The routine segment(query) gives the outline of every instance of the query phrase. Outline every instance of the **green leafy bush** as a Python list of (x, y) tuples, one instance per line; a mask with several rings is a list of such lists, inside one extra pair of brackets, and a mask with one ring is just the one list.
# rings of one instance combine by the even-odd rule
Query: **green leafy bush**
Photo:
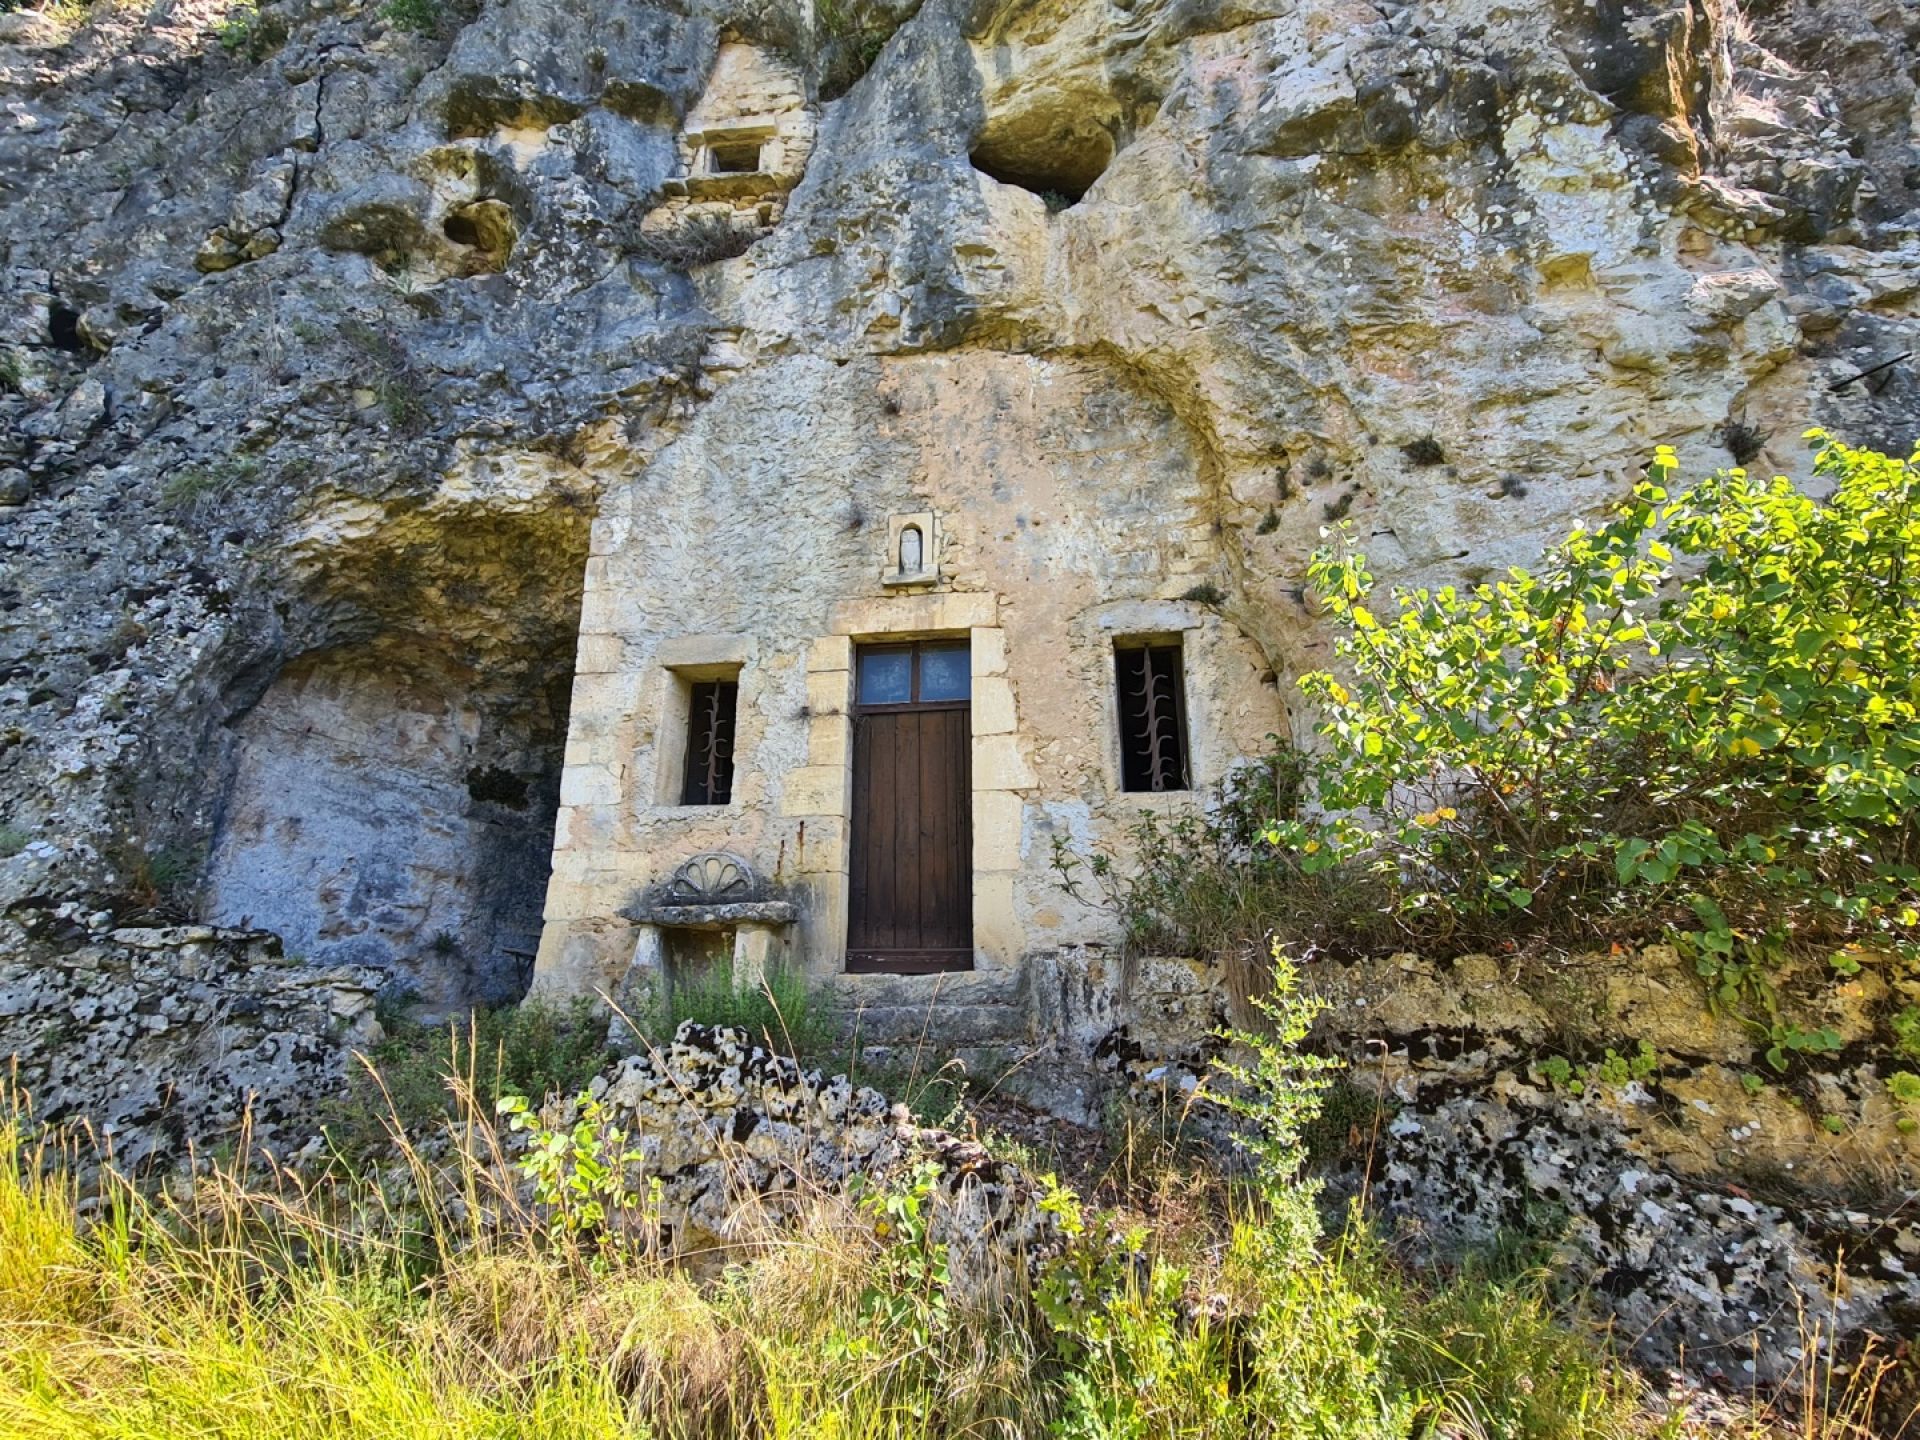
[(953, 1320), (947, 1245), (935, 1238), (932, 1226), (932, 1203), (940, 1172), (937, 1163), (922, 1162), (909, 1173), (879, 1185), (869, 1185), (864, 1176), (855, 1176), (849, 1189), (872, 1222), (877, 1248), (869, 1279), (858, 1299), (854, 1324), (829, 1336), (829, 1350), (839, 1358), (880, 1356), (903, 1341), (918, 1350), (936, 1346)]
[[(1576, 531), (1540, 565), (1463, 593), (1451, 587), (1393, 594), (1390, 615), (1370, 608), (1375, 585), (1362, 555), (1326, 547), (1311, 563), (1311, 584), (1345, 628), (1338, 647), (1352, 679), (1317, 672), (1301, 684), (1322, 709), (1327, 752), (1310, 767), (1311, 816), (1280, 819), (1268, 833), (1279, 855), (1305, 877), (1357, 866), (1388, 886), (1393, 919), (1411, 938), (1474, 943), (1538, 933), (1566, 939), (1672, 928), (1721, 1002), (1767, 1006), (1767, 970), (1783, 946), (1865, 943), (1912, 957), (1920, 920), (1920, 468), (1814, 434), (1826, 498), (1734, 469), (1682, 486), (1672, 450), (1660, 448), (1645, 480), (1604, 527)], [(1818, 1040), (1787, 1028), (1775, 1048), (1817, 1048)]]
[(575, 1100), (573, 1124), (550, 1128), (524, 1096), (510, 1093), (495, 1101), (495, 1109), (513, 1131), (528, 1135), (528, 1147), (515, 1166), (533, 1183), (533, 1199), (546, 1209), (547, 1223), (569, 1241), (588, 1241), (596, 1248), (591, 1263), (603, 1269), (619, 1251), (636, 1246), (646, 1252), (658, 1247), (660, 1186), (659, 1176), (648, 1176), (643, 1185), (635, 1173), (645, 1159), (625, 1129), (610, 1122), (601, 1103), (584, 1091)]
[(1059, 1220), (1067, 1245), (1042, 1275), (1035, 1297), (1064, 1370), (1059, 1435), (1077, 1437), (1252, 1434), (1345, 1437), (1405, 1435), (1413, 1407), (1388, 1384), (1384, 1364), (1388, 1318), (1339, 1260), (1322, 1250), (1316, 1185), (1300, 1178), (1306, 1151), (1304, 1130), (1315, 1118), (1338, 1063), (1300, 1048), (1324, 1002), (1299, 994), (1290, 964), (1276, 950), (1273, 991), (1259, 1002), (1270, 1025), (1232, 1037), (1245, 1059), (1229, 1071), (1234, 1084), (1214, 1096), (1238, 1118), (1254, 1175), (1227, 1234), (1224, 1281), (1243, 1302), (1243, 1314), (1217, 1319), (1189, 1303), (1190, 1267), (1151, 1250), (1144, 1226), (1123, 1227), (1112, 1215), (1088, 1216), (1072, 1193), (1054, 1184), (1041, 1204)]
[(1128, 953), (1197, 955), (1222, 961), (1233, 997), (1243, 1005), (1266, 988), (1270, 939), (1276, 932), (1292, 942), (1346, 950), (1367, 950), (1399, 939), (1381, 880), (1357, 866), (1303, 870), (1296, 858), (1269, 842), (1275, 818), (1297, 816), (1305, 770), (1304, 757), (1272, 736), (1269, 754), (1232, 771), (1199, 812), (1167, 819), (1144, 811), (1129, 829), (1126, 863), (1101, 850), (1083, 857), (1056, 836), (1050, 861), (1063, 889), (1079, 900), (1109, 910), (1123, 926)]

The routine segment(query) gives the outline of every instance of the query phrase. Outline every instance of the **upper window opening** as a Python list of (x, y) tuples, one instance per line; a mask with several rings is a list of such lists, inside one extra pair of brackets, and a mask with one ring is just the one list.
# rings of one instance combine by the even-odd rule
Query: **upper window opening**
[(1177, 643), (1117, 644), (1115, 652), (1121, 734), (1122, 788), (1128, 792), (1154, 792), (1190, 789), (1181, 644)]
[(758, 173), (762, 167), (762, 145), (756, 141), (731, 141), (713, 143), (709, 149), (709, 168), (712, 173)]
[(725, 805), (730, 803), (734, 769), (734, 747), (738, 690), (737, 680), (695, 681), (690, 687), (690, 706), (682, 801), (685, 805)]
[(918, 644), (861, 648), (858, 659), (858, 704), (863, 707), (966, 702), (970, 697), (970, 650), (964, 642), (925, 642)]

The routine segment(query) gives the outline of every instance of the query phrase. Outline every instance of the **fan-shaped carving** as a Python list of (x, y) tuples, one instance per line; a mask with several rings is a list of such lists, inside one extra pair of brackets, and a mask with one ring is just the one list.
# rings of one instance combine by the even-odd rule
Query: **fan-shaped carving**
[(756, 878), (748, 862), (737, 856), (724, 852), (706, 852), (693, 857), (676, 868), (667, 886), (667, 898), (671, 904), (718, 905), (750, 900), (756, 889)]

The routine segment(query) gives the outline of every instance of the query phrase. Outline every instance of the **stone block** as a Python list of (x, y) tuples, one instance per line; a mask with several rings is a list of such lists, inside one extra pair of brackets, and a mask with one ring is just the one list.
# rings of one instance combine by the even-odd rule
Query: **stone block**
[(850, 672), (846, 671), (810, 672), (807, 677), (807, 704), (812, 716), (841, 716), (850, 708), (852, 691)]
[(997, 968), (1016, 965), (1025, 945), (1025, 934), (1015, 905), (1015, 871), (988, 871), (975, 873), (973, 899), (974, 945), (982, 966)]
[(844, 713), (834, 714), (816, 713), (809, 720), (807, 757), (809, 766), (843, 768), (849, 764), (851, 736), (850, 718)]
[(612, 590), (601, 587), (589, 587), (584, 591), (579, 622), (583, 628), (590, 627), (597, 632), (613, 631), (620, 627), (622, 612), (618, 597)]
[(1020, 848), (1021, 844), (1024, 803), (1019, 795), (1009, 790), (975, 791), (972, 800), (973, 821), (972, 866), (975, 872), (1017, 870), (1021, 863)]
[(846, 635), (831, 635), (815, 639), (808, 648), (808, 671), (813, 672), (846, 671), (852, 669), (852, 643)]
[(605, 634), (582, 634), (579, 639), (576, 651), (576, 674), (593, 674), (613, 672), (624, 668), (624, 642), (617, 636)]
[(658, 926), (644, 924), (636, 927), (630, 968), (635, 971), (659, 974), (665, 970), (665, 949), (663, 932)]
[(971, 671), (974, 677), (1004, 675), (1007, 671), (1004, 629), (983, 626), (973, 628), (970, 632)]
[(676, 635), (660, 642), (655, 657), (658, 664), (669, 669), (697, 670), (709, 667), (717, 669), (736, 669), (746, 664), (753, 656), (755, 645), (751, 636), (731, 633)]
[(1199, 628), (1204, 624), (1207, 612), (1198, 602), (1155, 600), (1151, 601), (1116, 601), (1099, 608), (1097, 622), (1101, 631), (1117, 636), (1172, 634)]
[(786, 853), (786, 867), (796, 874), (833, 873), (844, 874), (849, 866), (848, 823), (843, 816), (813, 815), (802, 818), (796, 827), (793, 841)]
[(621, 747), (613, 736), (601, 734), (576, 734), (569, 737), (565, 746), (563, 763), (567, 765), (613, 764), (619, 757)]
[(769, 967), (779, 962), (784, 947), (780, 933), (770, 926), (754, 924), (742, 924), (736, 932), (732, 963), (733, 981), (737, 989), (761, 984)]
[(945, 593), (897, 594), (883, 598), (849, 601), (836, 606), (832, 613), (831, 628), (835, 634), (853, 637), (968, 633), (976, 627), (993, 626), (997, 623), (997, 598), (989, 592)]
[(1031, 788), (1037, 783), (1032, 771), (1021, 754), (1017, 738), (1010, 734), (977, 736), (972, 743), (972, 784), (976, 790), (1014, 790)]
[(612, 933), (600, 927), (549, 923), (542, 936), (532, 990), (533, 995), (562, 1000), (603, 991), (611, 993), (617, 986), (631, 956), (631, 939), (624, 926)]
[(564, 819), (564, 829), (556, 827), (557, 836), (564, 834), (564, 841), (556, 839), (556, 850), (566, 849), (594, 856), (603, 855), (614, 846), (621, 833), (623, 807), (617, 804), (563, 806), (559, 812)]
[(624, 716), (631, 714), (635, 704), (636, 677), (627, 673), (580, 673), (575, 676), (572, 691), (571, 713), (576, 716), (591, 714), (603, 717)]
[(577, 881), (563, 880), (557, 876), (549, 883), (544, 915), (548, 923), (582, 920), (605, 916), (610, 910), (609, 900), (601, 887)]
[(611, 805), (620, 803), (623, 797), (624, 767), (608, 764), (565, 765), (562, 770), (560, 801), (561, 806)]
[(974, 678), (971, 711), (972, 733), (976, 736), (1010, 734), (1016, 730), (1015, 700), (1010, 681), (997, 675)]
[(847, 811), (848, 770), (840, 766), (815, 766), (809, 765), (790, 772), (785, 778), (781, 806), (782, 815), (844, 815)]

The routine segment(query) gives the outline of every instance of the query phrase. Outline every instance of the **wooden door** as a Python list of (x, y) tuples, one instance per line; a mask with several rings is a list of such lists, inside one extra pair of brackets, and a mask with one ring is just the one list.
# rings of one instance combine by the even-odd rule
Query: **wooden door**
[(856, 660), (848, 971), (928, 972), (972, 968), (970, 721), (969, 659), (966, 644), (930, 641), (914, 645), (861, 647)]

